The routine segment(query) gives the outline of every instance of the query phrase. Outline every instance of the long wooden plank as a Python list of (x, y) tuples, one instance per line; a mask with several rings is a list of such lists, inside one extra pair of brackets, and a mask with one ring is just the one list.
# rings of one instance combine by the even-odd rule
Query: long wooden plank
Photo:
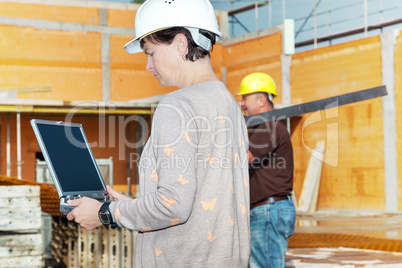
[[(40, 186), (38, 185), (15, 185), (11, 186), (7, 185), (8, 186), (0, 186), (0, 196), (3, 198), (22, 198), (20, 197), (26, 198), (30, 197), (34, 198), (39, 197), (40, 193)], [(9, 204), (6, 205), (9, 206)]]
[(283, 108), (260, 114), (245, 117), (246, 122), (248, 127), (259, 125), (267, 121), (276, 121), (284, 119), (291, 117), (313, 112), (325, 109), (333, 108), (339, 106), (384, 96), (388, 94), (385, 85), (377, 87), (371, 88), (355, 92), (336, 96), (292, 106)]
[(79, 263), (79, 267), (88, 267), (87, 249), (88, 245), (88, 233), (83, 227), (79, 226), (78, 229), (78, 251)]
[(5, 267), (9, 268), (10, 267), (21, 267), (28, 268), (33, 267), (38, 268), (43, 267), (42, 260), (42, 256), (40, 255), (33, 255), (29, 256), (22, 256), (14, 257), (0, 258), (0, 268)]
[(122, 245), (121, 236), (121, 228), (111, 229), (109, 226), (109, 250), (108, 248), (109, 254), (109, 267), (122, 267), (121, 264), (121, 243)]
[(307, 213), (310, 212), (315, 212), (316, 208), (320, 182), (322, 169), (322, 162), (324, 157), (325, 143), (324, 141), (318, 141), (315, 150), (310, 151), (311, 155), (308, 167), (306, 172), (300, 197), (297, 208), (297, 212)]
[(122, 237), (122, 252), (121, 257), (122, 255), (122, 259), (121, 263), (122, 267), (134, 267), (134, 261), (133, 263), (134, 258), (133, 251), (133, 240), (132, 231), (128, 229), (124, 228), (121, 229)]
[(99, 258), (100, 258), (99, 268), (106, 268), (113, 267), (109, 265), (109, 242), (110, 238), (109, 233), (109, 228), (106, 226), (101, 226), (100, 229), (100, 242), (99, 240), (100, 246), (100, 254)]
[(41, 214), (41, 210), (40, 206), (34, 208), (30, 207), (26, 208), (23, 207), (18, 209), (16, 208), (12, 208), (7, 210), (0, 208), (0, 231), (12, 231), (19, 232), (31, 230), (30, 232), (38, 232), (42, 225)]
[(87, 233), (86, 257), (87, 259), (87, 267), (98, 267), (100, 258), (98, 260), (99, 254), (99, 237), (98, 233), (100, 232), (98, 227), (97, 229), (86, 231)]
[(0, 257), (13, 257), (35, 255), (40, 255), (42, 248), (42, 238), (41, 234), (17, 234), (3, 233), (0, 236)]

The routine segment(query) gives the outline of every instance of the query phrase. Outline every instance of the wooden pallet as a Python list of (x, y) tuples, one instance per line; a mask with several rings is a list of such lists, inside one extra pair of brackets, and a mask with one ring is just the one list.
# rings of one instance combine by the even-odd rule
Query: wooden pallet
[(24, 185), (17, 186), (0, 186), (0, 267), (42, 267), (42, 253), (43, 249), (42, 236), (40, 232), (41, 225), (40, 186)]

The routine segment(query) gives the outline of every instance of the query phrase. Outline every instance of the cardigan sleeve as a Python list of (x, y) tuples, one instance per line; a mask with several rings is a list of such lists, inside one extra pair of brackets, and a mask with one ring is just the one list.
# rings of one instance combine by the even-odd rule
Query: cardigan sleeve
[(155, 189), (146, 192), (137, 199), (112, 202), (110, 208), (118, 225), (127, 228), (140, 231), (147, 231), (163, 229), (181, 223), (186, 222), (190, 215), (193, 207), (197, 186), (196, 168), (197, 140), (197, 130), (191, 105), (187, 100), (183, 99), (165, 97), (158, 106), (154, 115), (151, 134), (145, 154), (141, 157), (140, 166), (140, 180), (144, 180), (145, 187)]

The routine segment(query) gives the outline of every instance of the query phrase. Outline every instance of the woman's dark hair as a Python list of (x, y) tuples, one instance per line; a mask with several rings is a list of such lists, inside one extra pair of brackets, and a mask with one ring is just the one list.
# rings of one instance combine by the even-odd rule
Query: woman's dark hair
[[(189, 30), (183, 27), (172, 27), (174, 28), (163, 29), (165, 30), (158, 31), (147, 36), (140, 41), (141, 48), (143, 49), (145, 42), (150, 42), (154, 44), (161, 43), (170, 45), (177, 34), (181, 33), (187, 38), (188, 44), (188, 52), (185, 59), (192, 61), (203, 58), (210, 55), (209, 51), (206, 50), (195, 43)], [(211, 52), (217, 36), (213, 33), (199, 28), (199, 33), (211, 40)]]

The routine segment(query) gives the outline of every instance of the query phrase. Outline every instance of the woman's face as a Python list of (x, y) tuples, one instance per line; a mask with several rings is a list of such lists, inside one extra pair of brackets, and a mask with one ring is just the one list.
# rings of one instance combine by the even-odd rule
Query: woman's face
[(178, 69), (179, 64), (177, 54), (174, 50), (174, 42), (170, 45), (159, 43), (155, 44), (149, 41), (144, 43), (144, 51), (148, 58), (146, 68), (147, 71), (152, 71), (153, 74), (158, 81), (160, 85), (165, 86), (176, 86)]

